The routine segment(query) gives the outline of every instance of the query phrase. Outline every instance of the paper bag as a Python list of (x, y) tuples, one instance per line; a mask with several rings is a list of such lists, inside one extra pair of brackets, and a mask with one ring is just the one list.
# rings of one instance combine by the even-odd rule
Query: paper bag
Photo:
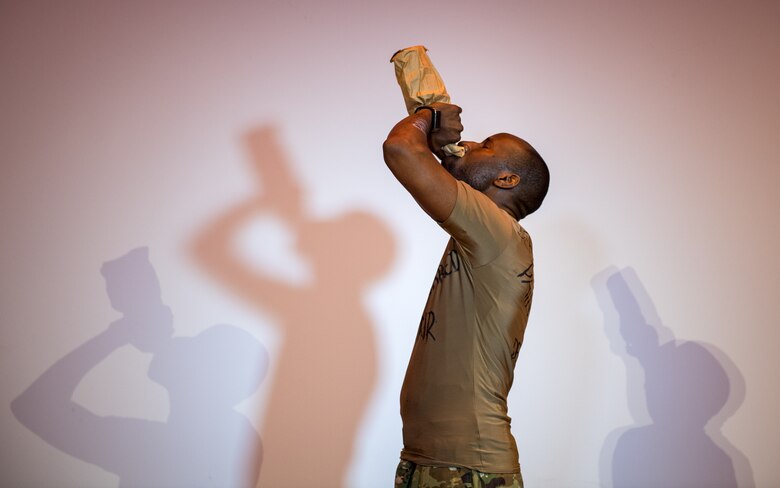
[[(408, 113), (412, 115), (417, 107), (437, 102), (450, 103), (450, 98), (442, 79), (427, 54), (427, 49), (423, 46), (419, 45), (400, 50), (392, 56), (391, 61), (394, 65), (396, 77), (402, 91)], [(465, 155), (465, 148), (453, 143), (441, 148), (445, 153), (459, 157)]]

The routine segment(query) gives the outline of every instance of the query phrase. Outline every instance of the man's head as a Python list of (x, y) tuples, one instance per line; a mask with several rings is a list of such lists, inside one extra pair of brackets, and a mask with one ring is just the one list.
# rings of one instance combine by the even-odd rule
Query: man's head
[(522, 139), (507, 133), (499, 133), (485, 139), (482, 143), (463, 141), (459, 144), (466, 148), (466, 153), (462, 158), (446, 157), (441, 164), (455, 177), (492, 198), (498, 205), (507, 209), (518, 219), (522, 219), (539, 208), (547, 192), (549, 184), (549, 171), (544, 161), (534, 148)]

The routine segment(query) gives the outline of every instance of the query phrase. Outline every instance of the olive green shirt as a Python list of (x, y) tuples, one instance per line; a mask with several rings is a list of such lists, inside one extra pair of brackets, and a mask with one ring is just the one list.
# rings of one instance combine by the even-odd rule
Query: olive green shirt
[(515, 364), (526, 326), (533, 292), (533, 263), (531, 238), (510, 214), (497, 206), (490, 198), (459, 180), (457, 199), (451, 215), (441, 225), (451, 236), (437, 271), (421, 320), (401, 393), (404, 447), (400, 457), (418, 464), (436, 466), (461, 466), (488, 473), (519, 473), (518, 453), (507, 412), (507, 396), (513, 382)]

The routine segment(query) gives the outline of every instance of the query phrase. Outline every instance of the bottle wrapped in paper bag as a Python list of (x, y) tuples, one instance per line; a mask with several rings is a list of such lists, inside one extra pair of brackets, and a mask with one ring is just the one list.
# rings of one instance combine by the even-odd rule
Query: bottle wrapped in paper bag
[[(396, 77), (402, 91), (408, 113), (412, 115), (417, 107), (424, 105), (428, 105), (435, 102), (450, 103), (450, 98), (442, 79), (427, 54), (427, 49), (421, 45), (403, 49), (395, 53), (390, 61), (394, 64)], [(454, 144), (448, 144), (441, 149), (446, 153), (461, 158), (465, 153), (465, 148)]]

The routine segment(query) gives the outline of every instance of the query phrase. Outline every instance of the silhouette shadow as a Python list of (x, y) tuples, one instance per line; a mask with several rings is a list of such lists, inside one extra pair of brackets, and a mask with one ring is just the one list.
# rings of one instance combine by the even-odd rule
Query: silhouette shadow
[[(20, 422), (49, 444), (68, 454), (119, 475), (121, 486), (189, 487), (200, 486), (227, 487), (250, 487), (256, 484), (261, 460), (252, 454), (259, 452), (260, 438), (250, 422), (232, 408), (256, 390), (266, 370), (268, 356), (260, 343), (244, 330), (228, 325), (214, 325), (193, 337), (173, 337), (173, 316), (169, 308), (162, 303), (160, 285), (145, 248), (138, 248), (117, 259), (104, 264), (101, 270), (112, 307), (124, 315), (105, 330), (58, 360), (11, 404), (12, 412)], [(72, 400), (73, 393), (85, 375), (117, 349), (131, 344), (141, 351), (154, 354), (147, 376), (167, 389), (169, 400), (169, 415), (166, 422), (97, 415)]]
[[(393, 236), (382, 221), (367, 212), (351, 211), (330, 219), (312, 219), (302, 210), (303, 194), (272, 128), (264, 127), (247, 132), (244, 140), (263, 191), (218, 216), (195, 236), (191, 247), (195, 260), (212, 278), (259, 311), (270, 314), (282, 334), (263, 424), (264, 462), (259, 485), (273, 488), (292, 486), (339, 486), (343, 483), (352, 454), (354, 439), (374, 388), (377, 366), (374, 328), (364, 306), (363, 299), (366, 288), (388, 271), (394, 256)], [(310, 264), (312, 280), (296, 286), (252, 267), (235, 250), (233, 241), (236, 235), (254, 219), (265, 215), (275, 216), (289, 228), (296, 240), (291, 252)]]
[(627, 370), (629, 410), (635, 423), (609, 433), (602, 449), (600, 464), (602, 486), (627, 487), (723, 487), (754, 486), (752, 471), (746, 457), (724, 437), (721, 430), (725, 421), (735, 413), (745, 396), (744, 380), (740, 372), (722, 351), (699, 342), (676, 340), (670, 330), (660, 325), (654, 306), (632, 268), (620, 270), (612, 267), (594, 276), (592, 285), (605, 316), (605, 332), (610, 341), (612, 350), (624, 360)]

